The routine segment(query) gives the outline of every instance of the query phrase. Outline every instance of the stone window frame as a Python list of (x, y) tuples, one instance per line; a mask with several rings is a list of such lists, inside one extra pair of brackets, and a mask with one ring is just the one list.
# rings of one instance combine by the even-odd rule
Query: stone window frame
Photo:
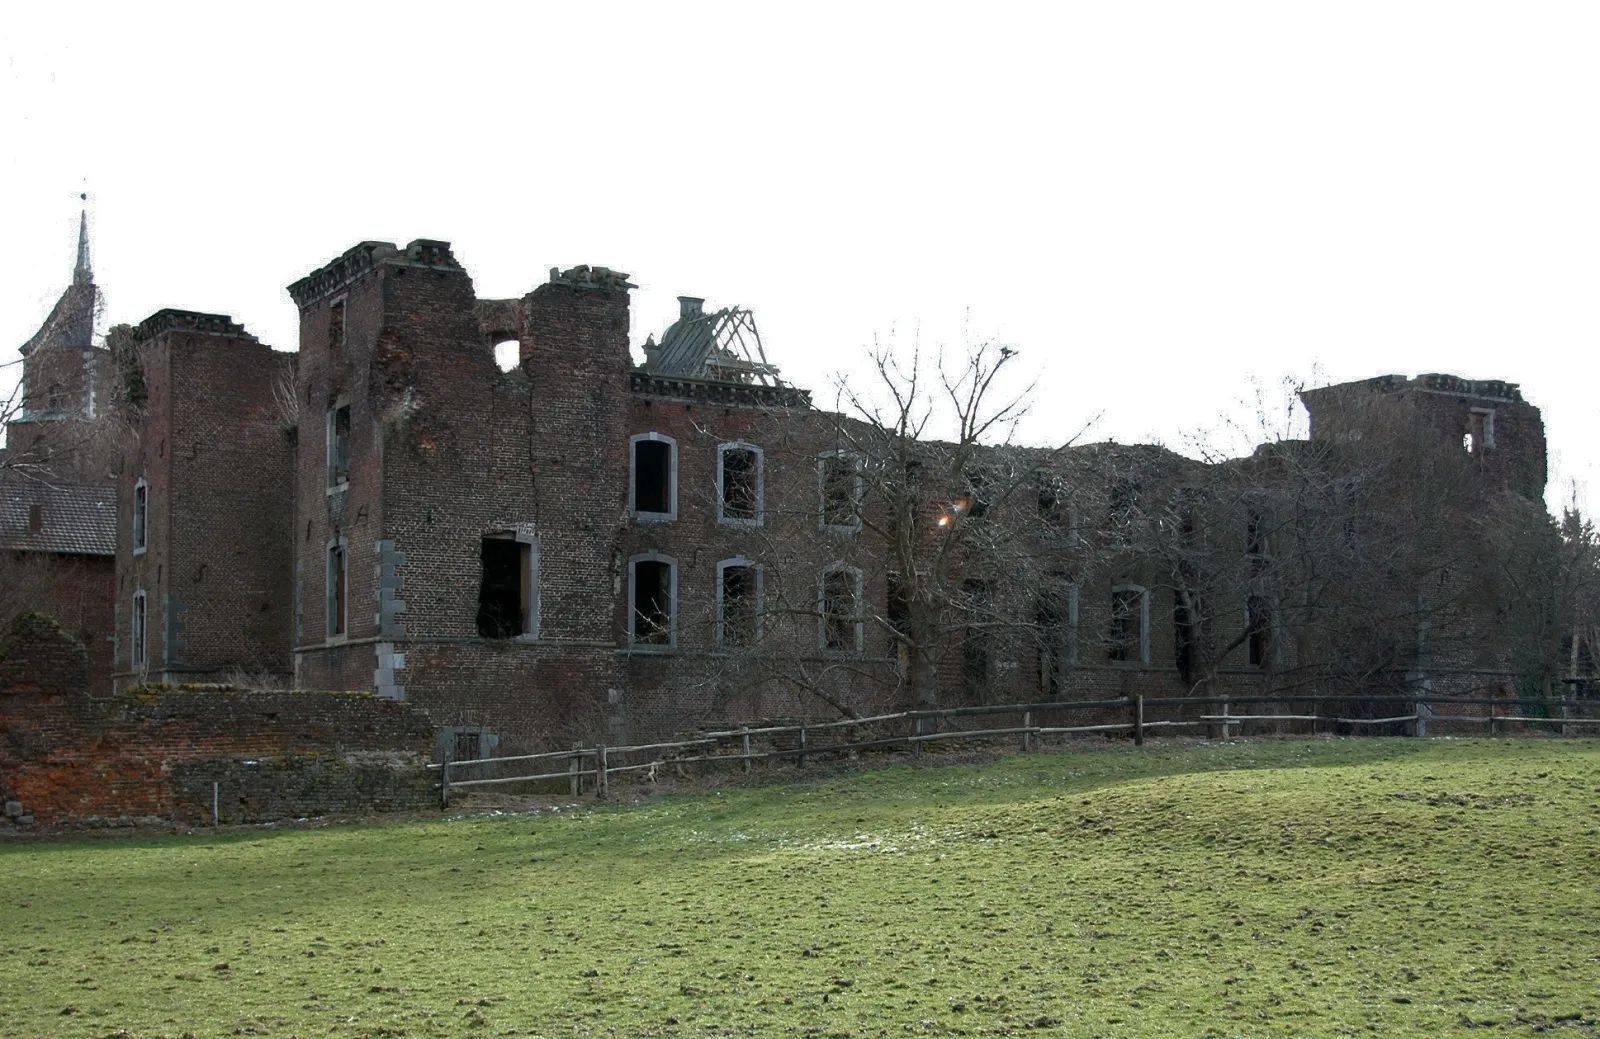
[[(631, 556), (628, 561), (627, 633), (630, 650), (638, 652), (667, 652), (676, 649), (678, 629), (679, 581), (679, 564), (676, 558), (654, 549)], [(636, 577), (637, 565), (642, 562), (665, 563), (668, 567), (668, 595), (667, 640), (665, 644), (642, 642), (638, 640), (636, 596)]]
[(139, 587), (132, 593), (132, 611), (130, 619), (130, 671), (139, 672), (148, 666), (148, 597), (144, 587)]
[(523, 528), (499, 528), (483, 533), (481, 540), (509, 540), (529, 546), (527, 573), (529, 585), (529, 602), (523, 616), (523, 632), (506, 641), (535, 642), (540, 641), (541, 601), (540, 576), (540, 549), (536, 531)]
[(351, 421), (344, 444), (343, 474), (341, 479), (336, 463), (335, 452), (335, 436), (338, 412), (351, 408), (348, 395), (341, 395), (333, 401), (326, 414), (326, 468), (327, 494), (331, 495), (348, 491), (351, 480), (350, 452), (354, 435), (353, 410), (351, 414)]
[[(865, 649), (865, 620), (863, 614), (864, 590), (864, 575), (861, 569), (841, 560), (824, 567), (819, 573), (817, 588), (818, 646), (823, 653), (834, 656), (858, 656), (863, 654)], [(828, 646), (827, 582), (829, 575), (844, 573), (853, 577), (853, 647), (843, 649)]]
[[(326, 586), (325, 639), (328, 644), (345, 642), (349, 639), (350, 625), (349, 545), (347, 536), (341, 535), (330, 539), (326, 544), (325, 557)], [(343, 631), (334, 631), (338, 611), (335, 609), (337, 589), (343, 589)], [(338, 551), (341, 570), (339, 582), (336, 586), (333, 564), (334, 555)]]
[(149, 481), (141, 475), (135, 482), (132, 504), (132, 555), (137, 556), (144, 555), (148, 548)]
[(1140, 592), (1139, 629), (1139, 657), (1137, 661), (1132, 660), (1110, 661), (1116, 665), (1131, 667), (1147, 667), (1151, 666), (1150, 625), (1151, 592), (1148, 587), (1132, 582), (1120, 582), (1111, 587), (1113, 616), (1115, 609), (1115, 600), (1118, 593), (1129, 592)]
[(725, 638), (724, 622), (725, 616), (724, 608), (725, 572), (728, 568), (741, 567), (753, 569), (755, 573), (755, 620), (754, 645), (760, 645), (764, 638), (764, 566), (756, 561), (740, 556), (718, 561), (716, 565), (716, 612), (715, 625), (716, 645), (721, 648), (749, 648), (745, 647), (730, 647)]
[[(716, 505), (717, 521), (719, 525), (749, 528), (758, 528), (764, 526), (764, 451), (760, 446), (742, 441), (729, 441), (717, 445), (716, 490)], [(755, 457), (755, 514), (753, 518), (727, 516), (724, 512), (725, 501), (724, 464), (727, 453), (734, 450), (753, 453)]]
[[(675, 438), (657, 431), (635, 434), (630, 437), (628, 497), (629, 514), (635, 521), (649, 523), (675, 522), (678, 518), (678, 507), (679, 445)], [(637, 500), (637, 444), (648, 441), (666, 443), (669, 449), (668, 492), (669, 508), (666, 513), (639, 510)], [(632, 601), (630, 596), (630, 610)]]
[[(817, 483), (819, 495), (819, 528), (826, 532), (857, 534), (863, 530), (864, 495), (864, 458), (859, 452), (843, 448), (818, 453), (816, 457)], [(852, 463), (854, 480), (853, 497), (856, 510), (853, 524), (837, 524), (828, 522), (827, 497), (827, 461), (834, 458), (847, 459)]]

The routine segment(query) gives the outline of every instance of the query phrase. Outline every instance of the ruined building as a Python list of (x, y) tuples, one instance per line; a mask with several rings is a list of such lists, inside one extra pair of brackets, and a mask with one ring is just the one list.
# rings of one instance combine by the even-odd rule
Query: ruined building
[[(115, 624), (97, 643), (115, 652), (99, 691), (267, 675), (302, 688), (360, 690), (422, 708), (457, 757), (629, 739), (712, 724), (936, 703), (1315, 688), (1331, 696), (1415, 688), (1514, 690), (1539, 668), (1549, 631), (1516, 628), (1542, 606), (1502, 579), (1497, 561), (1546, 551), (1544, 435), (1538, 411), (1509, 384), (1430, 375), (1310, 390), (1311, 440), (1270, 444), (1246, 458), (1211, 466), (1153, 447), (1100, 444), (1055, 451), (895, 444), (882, 430), (817, 409), (763, 354), (751, 315), (683, 297), (678, 322), (631, 356), (628, 276), (596, 266), (559, 271), (521, 298), (482, 301), (446, 242), (419, 240), (402, 247), (366, 241), (288, 287), (301, 316), (296, 352), (274, 352), (228, 316), (164, 309), (123, 334), (117, 360), (90, 345), (88, 262), (27, 354), (29, 403), (10, 442), (59, 459), (44, 430), (53, 414), (96, 420), (98, 395), (119, 387), (114, 574), (98, 602)], [(77, 466), (58, 492), (86, 504), (96, 474)], [(110, 546), (103, 524), (77, 546), (95, 560)], [(494, 349), (514, 342), (518, 362), (501, 371)], [(40, 549), (67, 559), (66, 541), (39, 540)], [(7, 547), (24, 538), (7, 512)]]

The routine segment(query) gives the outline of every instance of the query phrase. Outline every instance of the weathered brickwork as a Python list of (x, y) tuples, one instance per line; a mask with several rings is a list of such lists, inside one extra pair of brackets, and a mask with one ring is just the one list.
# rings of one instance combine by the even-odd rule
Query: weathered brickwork
[[(1524, 694), (1534, 668), (1509, 632), (1539, 605), (1517, 601), (1504, 561), (1543, 538), (1544, 437), (1538, 412), (1509, 384), (1435, 375), (1308, 390), (1312, 439), (1265, 445), (1249, 457), (1208, 465), (1153, 446), (1098, 444), (1057, 452), (981, 448), (962, 475), (929, 465), (910, 508), (924, 553), (950, 521), (969, 531), (953, 591), (975, 620), (945, 620), (933, 687), (913, 691), (906, 640), (897, 638), (886, 504), (868, 495), (864, 523), (828, 522), (824, 471), (841, 451), (872, 467), (890, 462), (861, 448), (863, 430), (778, 380), (764, 358), (711, 351), (700, 368), (674, 366), (706, 331), (699, 299), (683, 298), (683, 318), (634, 365), (627, 276), (596, 266), (559, 271), (521, 298), (482, 301), (446, 242), (362, 243), (288, 288), (302, 315), (297, 354), (275, 354), (224, 316), (165, 311), (140, 326), (138, 436), (119, 469), (116, 592), (118, 686), (217, 679), (238, 671), (291, 677), (295, 687), (358, 692), (426, 717), (447, 754), (451, 732), (472, 729), (498, 754), (648, 738), (699, 727), (939, 704), (1146, 696), (1495, 690)], [(721, 468), (729, 450), (739, 454), (755, 496), (728, 515)], [(992, 490), (1019, 473), (1023, 482), (978, 516), (976, 490), (946, 485), (984, 470)], [(725, 593), (760, 603), (749, 635), (729, 637)], [(133, 666), (132, 595), (146, 593), (145, 665)], [(824, 615), (828, 588), (860, 588), (849, 622)], [(331, 779), (301, 762), (274, 781), (291, 791)], [(652, 581), (670, 610), (636, 614), (636, 590)], [(134, 501), (144, 486), (146, 547), (133, 547)], [(259, 813), (289, 809), (264, 788), (245, 798)], [(638, 458), (670, 469), (656, 484), (635, 480)], [(184, 765), (182, 799), (212, 781)], [(494, 347), (514, 341), (518, 363), (502, 371)]]
[[(292, 631), (291, 489), (293, 441), (283, 415), (285, 390), (292, 389), (293, 358), (273, 351), (225, 317), (164, 310), (143, 322), (135, 334), (148, 403), (132, 412), (139, 420), (118, 474), (117, 582), (118, 628), (117, 689), (140, 684), (220, 681), (235, 672), (284, 675), (289, 668), (284, 651)], [(142, 661), (135, 654), (134, 595), (144, 595), (145, 629)], [(142, 504), (142, 545), (135, 544), (135, 510)]]
[(189, 691), (152, 687), (109, 698), (91, 699), (86, 691), (87, 659), (80, 642), (37, 613), (21, 619), (0, 646), (0, 790), (40, 823), (159, 819), (210, 823), (214, 806), (221, 822), (255, 822), (317, 814), (421, 807), (434, 802), (433, 781), (423, 767), (433, 752), (433, 723), (415, 709), (365, 694), (247, 693), (212, 689)]

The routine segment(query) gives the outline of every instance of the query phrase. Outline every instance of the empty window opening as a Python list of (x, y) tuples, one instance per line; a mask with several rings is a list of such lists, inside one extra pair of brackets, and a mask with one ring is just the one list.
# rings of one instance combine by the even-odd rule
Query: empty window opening
[(840, 568), (825, 572), (822, 579), (821, 598), (822, 645), (827, 651), (854, 652), (861, 648), (862, 627), (860, 621), (859, 601), (860, 575), (851, 569)]
[(1187, 684), (1192, 682), (1197, 631), (1195, 617), (1182, 590), (1174, 592), (1173, 622), (1174, 630), (1174, 663), (1183, 681)]
[(1252, 596), (1247, 603), (1247, 642), (1248, 662), (1251, 667), (1265, 667), (1269, 661), (1271, 650), (1272, 620), (1272, 611), (1270, 603), (1262, 597)]
[(720, 565), (720, 589), (719, 644), (730, 647), (752, 646), (759, 641), (760, 625), (760, 600), (759, 571), (755, 565), (743, 562), (731, 561)]
[(494, 345), (493, 352), (495, 362), (500, 371), (509, 372), (520, 365), (520, 342), (515, 339), (510, 339), (499, 342)]
[(146, 551), (147, 543), (148, 483), (142, 478), (136, 482), (133, 499), (132, 532), (133, 552), (138, 553)]
[(1267, 526), (1265, 517), (1259, 510), (1251, 509), (1246, 513), (1245, 550), (1247, 556), (1261, 558), (1267, 557)]
[(959, 511), (972, 518), (980, 518), (986, 515), (991, 505), (992, 493), (991, 487), (992, 481), (990, 474), (982, 470), (974, 469), (965, 473), (965, 488), (963, 494), (957, 503)]
[(719, 450), (720, 464), (719, 480), (720, 502), (720, 517), (725, 520), (752, 522), (760, 520), (762, 483), (762, 454), (758, 449), (741, 446), (725, 445)]
[(1148, 663), (1148, 596), (1144, 589), (1137, 587), (1123, 587), (1112, 590), (1111, 614), (1108, 638), (1108, 658), (1113, 661), (1133, 663)]
[(328, 601), (326, 630), (329, 638), (345, 635), (347, 630), (348, 578), (347, 553), (345, 544), (342, 540), (329, 546), (327, 564), (327, 581)]
[(331, 305), (329, 310), (328, 341), (329, 352), (333, 354), (339, 353), (345, 345), (345, 300), (339, 300)]
[(1067, 522), (1066, 498), (1064, 489), (1059, 481), (1053, 474), (1045, 473), (1036, 473), (1038, 514), (1047, 523), (1053, 526), (1061, 526)]
[(987, 583), (979, 580), (963, 581), (963, 597), (966, 603), (967, 621), (962, 640), (962, 675), (964, 692), (969, 701), (987, 702), (991, 690), (990, 673), (992, 650), (992, 640), (989, 625), (991, 618), (989, 589)]
[(146, 593), (141, 589), (134, 593), (132, 599), (132, 624), (131, 655), (133, 670), (142, 670), (147, 664), (147, 636)]
[(910, 668), (910, 648), (909, 641), (912, 635), (912, 601), (913, 591), (910, 585), (900, 573), (888, 572), (886, 579), (885, 620), (892, 634), (897, 658), (903, 668)]
[(1039, 679), (1041, 692), (1053, 699), (1065, 691), (1067, 669), (1076, 662), (1077, 587), (1069, 583), (1064, 574), (1052, 574), (1036, 604), (1036, 621), (1039, 650)]
[(635, 644), (669, 646), (674, 643), (674, 566), (671, 560), (647, 557), (634, 560), (632, 565), (631, 638)]
[(633, 438), (632, 481), (633, 512), (637, 515), (658, 518), (673, 518), (676, 508), (674, 441), (659, 434), (643, 434)]
[(857, 458), (843, 453), (834, 453), (819, 458), (822, 522), (824, 526), (854, 528), (860, 527), (861, 476)]
[(53, 383), (48, 385), (47, 398), (47, 409), (52, 412), (61, 410), (62, 404), (62, 392), (59, 384)]
[(327, 443), (328, 483), (330, 487), (347, 484), (349, 480), (349, 449), (351, 425), (351, 411), (349, 405), (343, 405), (330, 412), (328, 416), (328, 428)]
[(481, 733), (474, 731), (456, 731), (454, 735), (451, 760), (460, 762), (480, 760), (482, 753), (482, 744)]
[(487, 537), (482, 540), (480, 554), (482, 571), (477, 618), (478, 636), (485, 638), (504, 639), (532, 633), (534, 588), (533, 583), (533, 545), (507, 537)]
[(1495, 446), (1494, 435), (1494, 409), (1472, 408), (1468, 414), (1466, 431), (1463, 437), (1463, 447), (1468, 453), (1476, 455)]

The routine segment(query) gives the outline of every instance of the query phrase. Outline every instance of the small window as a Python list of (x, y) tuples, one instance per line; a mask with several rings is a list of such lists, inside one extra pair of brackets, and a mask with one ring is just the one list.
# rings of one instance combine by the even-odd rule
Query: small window
[(840, 652), (860, 652), (863, 644), (863, 625), (860, 614), (861, 578), (859, 571), (846, 567), (837, 567), (824, 572), (821, 579), (820, 596), (821, 643), (825, 650)]
[(328, 346), (330, 354), (338, 354), (343, 348), (345, 344), (345, 301), (341, 299), (330, 305), (328, 331)]
[(1264, 667), (1270, 661), (1273, 623), (1271, 603), (1263, 597), (1251, 596), (1247, 603), (1247, 642), (1248, 662), (1251, 667)]
[(859, 530), (861, 525), (862, 480), (859, 459), (845, 452), (833, 452), (819, 457), (819, 480), (821, 500), (821, 522), (824, 527)]
[(1040, 472), (1035, 474), (1038, 514), (1046, 523), (1057, 527), (1065, 525), (1068, 519), (1065, 489), (1057, 476), (1051, 473)]
[(477, 620), (477, 633), (482, 638), (504, 639), (536, 633), (536, 581), (534, 545), (530, 542), (503, 535), (483, 538), (480, 551), (481, 576)]
[(675, 645), (675, 614), (676, 560), (654, 553), (649, 553), (630, 560), (630, 640), (633, 644), (668, 647)]
[(744, 444), (724, 444), (719, 446), (718, 490), (719, 494), (719, 521), (746, 524), (758, 524), (762, 521), (764, 480), (763, 465), (763, 453), (760, 448)]
[(132, 545), (134, 554), (143, 553), (147, 547), (148, 483), (144, 478), (140, 478), (135, 485), (133, 499), (132, 532)]
[(1066, 690), (1066, 670), (1077, 661), (1076, 631), (1078, 623), (1078, 587), (1063, 574), (1051, 573), (1036, 605), (1037, 634), (1039, 645), (1039, 675), (1041, 692), (1052, 698), (1059, 696)]
[(1268, 545), (1267, 522), (1262, 512), (1254, 508), (1247, 510), (1245, 537), (1245, 555), (1252, 558), (1266, 558), (1268, 554)]
[(457, 730), (454, 734), (451, 761), (461, 762), (481, 760), (482, 744), (481, 733), (474, 731)]
[(976, 468), (966, 471), (964, 491), (957, 504), (957, 511), (975, 519), (984, 517), (988, 512), (992, 503), (992, 474), (986, 470)]
[(132, 609), (131, 654), (132, 668), (137, 671), (143, 669), (147, 662), (147, 627), (146, 592), (141, 589), (134, 592), (132, 599)]
[(342, 538), (329, 545), (327, 559), (327, 620), (326, 631), (329, 638), (347, 635), (348, 575), (347, 542)]
[(53, 412), (60, 411), (62, 407), (62, 391), (59, 384), (53, 383), (48, 385), (47, 398), (48, 403), (47, 406), (49, 411)]
[(1495, 447), (1494, 430), (1494, 408), (1472, 408), (1468, 413), (1467, 428), (1463, 438), (1463, 447), (1470, 454), (1477, 455)]
[(676, 442), (670, 437), (653, 432), (634, 436), (632, 442), (630, 505), (632, 514), (637, 518), (651, 520), (676, 520), (677, 502), (676, 473)]
[(493, 355), (497, 368), (503, 372), (509, 372), (519, 366), (521, 355), (521, 345), (518, 339), (508, 339), (496, 343), (493, 348)]
[(1173, 612), (1174, 644), (1174, 664), (1184, 682), (1191, 684), (1198, 631), (1195, 613), (1187, 603), (1193, 601), (1192, 595), (1187, 599), (1183, 590), (1175, 590)]
[(349, 483), (349, 448), (351, 425), (350, 405), (346, 404), (329, 411), (327, 441), (328, 487), (337, 487)]
[(746, 559), (732, 559), (718, 563), (718, 644), (727, 647), (744, 647), (753, 645), (760, 641), (761, 627), (762, 574), (759, 566)]
[(43, 505), (35, 503), (29, 506), (28, 519), (28, 526), (30, 534), (40, 534), (43, 530), (44, 524)]
[(1119, 586), (1112, 591), (1110, 626), (1108, 636), (1108, 656), (1111, 661), (1145, 664), (1149, 663), (1148, 612), (1148, 592), (1140, 586)]
[(963, 582), (963, 597), (967, 621), (962, 637), (962, 673), (964, 693), (969, 702), (981, 703), (989, 700), (992, 686), (990, 673), (992, 649), (990, 596), (988, 584), (983, 581), (970, 579)]

